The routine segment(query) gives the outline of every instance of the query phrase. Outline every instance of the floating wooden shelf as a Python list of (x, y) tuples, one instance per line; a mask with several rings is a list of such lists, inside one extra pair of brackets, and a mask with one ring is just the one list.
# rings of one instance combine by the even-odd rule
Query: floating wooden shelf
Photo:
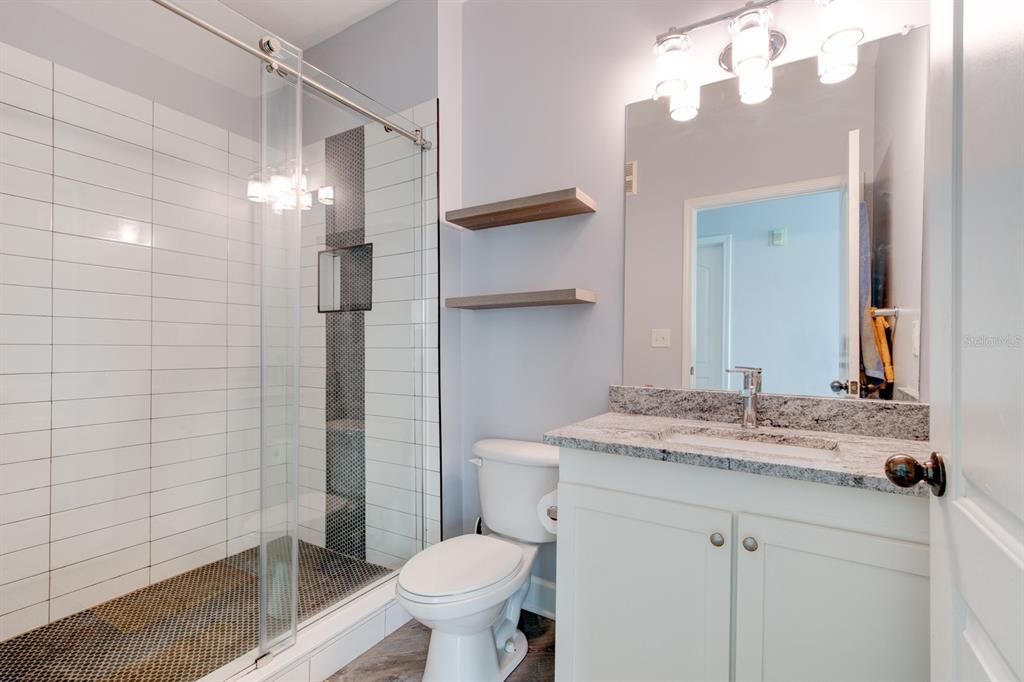
[(471, 230), (476, 230), (596, 212), (596, 203), (580, 189), (576, 187), (449, 211), (445, 215), (446, 221)]
[(551, 290), (484, 295), (449, 298), (445, 301), (446, 308), (453, 308), (479, 310), (484, 309), (527, 307), (584, 304), (592, 304), (597, 302), (597, 294), (588, 290), (576, 288)]

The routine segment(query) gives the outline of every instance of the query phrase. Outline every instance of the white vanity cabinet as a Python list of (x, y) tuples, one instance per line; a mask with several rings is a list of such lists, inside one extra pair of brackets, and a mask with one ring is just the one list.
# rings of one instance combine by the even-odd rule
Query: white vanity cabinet
[(557, 599), (556, 679), (562, 682), (601, 680), (659, 681), (678, 680), (734, 680), (909, 682), (928, 679), (928, 499), (563, 448), (560, 463)]

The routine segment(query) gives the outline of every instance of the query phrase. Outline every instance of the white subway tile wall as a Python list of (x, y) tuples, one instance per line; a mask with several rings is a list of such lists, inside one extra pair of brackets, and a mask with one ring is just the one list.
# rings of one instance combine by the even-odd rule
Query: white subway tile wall
[(0, 45), (0, 639), (5, 639), (125, 593), (258, 544), (259, 351), (258, 218), (244, 197), (246, 173), (258, 163), (258, 143), (6, 45)]
[(366, 240), (373, 243), (373, 309), (365, 314), (366, 512), (367, 560), (396, 569), (418, 551), (421, 540), (429, 545), (440, 541), (440, 468), (438, 358), (437, 151), (436, 100), (431, 100), (401, 114), (423, 129), (434, 148), (422, 154), (405, 140), (386, 133), (380, 125), (367, 125), (365, 131)]
[[(260, 250), (274, 260), (275, 244), (262, 245), (258, 216), (245, 197), (247, 175), (259, 165), (259, 143), (0, 43), (0, 640), (258, 544), (260, 517)], [(440, 517), (437, 288), (436, 148), (423, 155), (424, 184), (420, 185), (418, 152), (407, 142), (366, 126), (366, 234), (374, 244), (374, 310), (366, 314), (367, 560), (396, 568), (418, 549), (418, 538), (439, 542)], [(300, 538), (322, 546), (325, 541), (325, 324), (316, 307), (316, 253), (324, 247), (325, 218), (321, 204), (301, 216)], [(436, 106), (433, 100), (405, 113), (436, 142)], [(323, 142), (303, 150), (312, 186), (325, 175)]]

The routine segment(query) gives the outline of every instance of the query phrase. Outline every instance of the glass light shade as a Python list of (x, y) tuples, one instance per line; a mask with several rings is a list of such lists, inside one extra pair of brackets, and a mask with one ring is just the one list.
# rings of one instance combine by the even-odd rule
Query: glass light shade
[(820, 51), (825, 53), (840, 52), (852, 46), (858, 45), (864, 39), (864, 0), (821, 0), (823, 4), (821, 19), (822, 42)]
[(304, 193), (308, 191), (308, 178), (306, 173), (299, 174), (299, 180), (297, 189)]
[(312, 193), (302, 193), (301, 204), (301, 210), (306, 211), (311, 210), (313, 203), (313, 197)]
[(820, 82), (824, 84), (834, 84), (846, 80), (856, 73), (858, 66), (858, 46), (854, 44), (832, 52), (820, 52), (818, 56), (818, 74)]
[(318, 202), (324, 205), (334, 205), (334, 186), (325, 186), (317, 189), (317, 198)]
[(741, 101), (746, 104), (755, 104), (763, 102), (771, 96), (773, 87), (773, 69), (770, 64), (767, 68), (739, 76), (739, 89)]
[(732, 70), (738, 77), (767, 69), (770, 64), (770, 44), (769, 13), (763, 9), (744, 13), (730, 22), (729, 27), (733, 37), (732, 46)]
[(269, 195), (273, 198), (281, 197), (291, 192), (292, 192), (292, 184), (286, 175), (273, 174), (270, 179), (269, 188)]
[(700, 85), (692, 84), (680, 93), (672, 95), (670, 99), (670, 115), (673, 120), (678, 121), (688, 121), (693, 119), (699, 114), (700, 100)]
[(247, 183), (247, 199), (252, 202), (259, 203), (265, 202), (267, 198), (266, 192), (262, 182), (256, 179), (249, 179)]
[(687, 86), (687, 78), (689, 66), (689, 48), (691, 44), (690, 38), (685, 35), (672, 35), (662, 40), (655, 46), (656, 58), (655, 68), (656, 74), (655, 98), (675, 95), (685, 90)]

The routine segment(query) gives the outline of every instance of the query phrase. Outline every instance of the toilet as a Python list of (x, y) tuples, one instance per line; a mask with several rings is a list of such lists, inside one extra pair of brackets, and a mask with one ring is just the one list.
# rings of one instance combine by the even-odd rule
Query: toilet
[(546, 515), (547, 507), (554, 504), (558, 480), (558, 448), (538, 443), (490, 438), (475, 443), (471, 462), (479, 467), (478, 481), (482, 520), (491, 533), (457, 536), (425, 549), (408, 561), (399, 573), (396, 590), (398, 601), (411, 616), (432, 630), (423, 682), (497, 682), (505, 680), (527, 654), (526, 637), (517, 628), (521, 608), (530, 586), (531, 571), (540, 545), (555, 541), (554, 524)]

